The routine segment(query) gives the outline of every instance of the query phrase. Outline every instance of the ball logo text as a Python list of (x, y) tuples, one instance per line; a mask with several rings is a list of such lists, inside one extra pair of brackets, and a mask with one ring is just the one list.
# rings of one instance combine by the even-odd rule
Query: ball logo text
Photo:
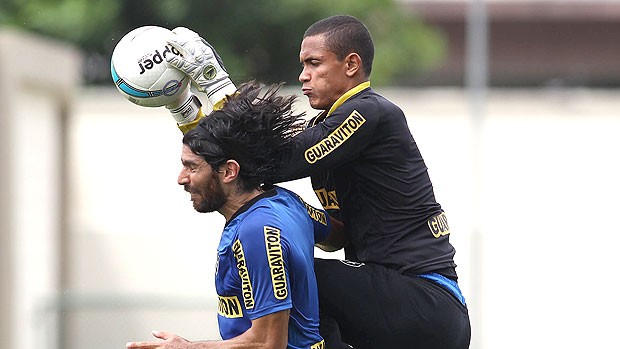
[(154, 51), (156, 52), (152, 55), (147, 55), (143, 58), (138, 61), (140, 71), (140, 75), (144, 74), (146, 71), (151, 69), (157, 64), (163, 63), (166, 59), (166, 55), (169, 54), (180, 55), (180, 52), (175, 48), (169, 45), (166, 45), (164, 51), (160, 53), (159, 49)]

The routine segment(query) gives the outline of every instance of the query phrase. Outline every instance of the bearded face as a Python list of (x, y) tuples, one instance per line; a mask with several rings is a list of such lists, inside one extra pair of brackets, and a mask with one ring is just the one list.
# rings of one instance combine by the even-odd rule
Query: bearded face
[(226, 196), (216, 171), (212, 171), (208, 178), (202, 186), (196, 187), (191, 185), (185, 186), (185, 190), (191, 194), (191, 198), (195, 210), (202, 213), (213, 212), (218, 210), (226, 203)]
[(218, 210), (226, 203), (227, 198), (217, 172), (201, 157), (192, 152), (188, 146), (184, 144), (181, 159), (183, 166), (178, 178), (178, 184), (184, 186), (185, 191), (189, 192), (195, 210), (202, 213), (213, 212)]

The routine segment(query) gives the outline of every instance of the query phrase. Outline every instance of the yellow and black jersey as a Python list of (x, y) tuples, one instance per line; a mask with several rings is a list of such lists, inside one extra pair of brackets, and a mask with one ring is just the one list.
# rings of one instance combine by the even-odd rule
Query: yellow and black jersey
[(344, 222), (349, 243), (345, 250), (347, 259), (362, 262), (371, 262), (410, 272), (425, 272), (438, 270), (450, 277), (455, 277), (453, 257), (455, 252), (449, 241), (449, 229), (440, 205), (436, 200), (426, 166), (409, 128), (404, 114), (400, 108), (371, 89), (370, 83), (366, 82), (349, 91), (338, 100), (331, 109), (322, 113), (310, 121), (308, 128), (295, 137), (292, 151), (287, 155), (281, 180), (286, 181), (311, 176), (314, 189), (324, 208), (333, 216)]

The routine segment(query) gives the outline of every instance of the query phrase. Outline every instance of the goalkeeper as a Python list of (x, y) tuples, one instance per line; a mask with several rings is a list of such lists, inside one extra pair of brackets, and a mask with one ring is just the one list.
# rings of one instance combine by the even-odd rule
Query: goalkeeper
[[(284, 159), (284, 165), (276, 180), (287, 181), (310, 176), (314, 190), (332, 220), (332, 229), (328, 237), (317, 246), (330, 252), (344, 248), (346, 261), (314, 259), (319, 295), (321, 333), (328, 348), (419, 348), (468, 348), (470, 340), (470, 322), (465, 300), (458, 286), (454, 248), (449, 241), (450, 232), (446, 216), (436, 199), (424, 160), (409, 130), (404, 113), (400, 108), (373, 90), (370, 81), (374, 51), (373, 39), (364, 24), (352, 16), (333, 16), (312, 24), (303, 36), (299, 58), (303, 68), (299, 76), (302, 91), (313, 108), (323, 111), (310, 121), (307, 128), (294, 137)], [(236, 90), (215, 51), (194, 32), (179, 27), (171, 43), (184, 53), (184, 57), (173, 57), (168, 63), (190, 76), (201, 91), (206, 93), (211, 104), (217, 104), (215, 93), (233, 94)]]

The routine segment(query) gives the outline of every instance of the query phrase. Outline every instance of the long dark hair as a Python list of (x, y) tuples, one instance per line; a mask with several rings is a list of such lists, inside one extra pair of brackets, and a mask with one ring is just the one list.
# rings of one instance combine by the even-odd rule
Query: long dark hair
[(228, 96), (222, 109), (215, 111), (200, 121), (196, 127), (185, 134), (183, 141), (194, 153), (202, 157), (216, 170), (229, 159), (235, 159), (240, 165), (240, 185), (242, 189), (248, 191), (263, 185), (273, 184), (273, 179), (283, 164), (282, 159), (284, 153), (290, 146), (290, 138), (303, 128), (305, 113), (295, 113), (293, 107), (298, 96), (277, 94), (283, 84), (275, 84), (267, 87), (255, 81), (249, 81), (239, 86), (236, 94)]

